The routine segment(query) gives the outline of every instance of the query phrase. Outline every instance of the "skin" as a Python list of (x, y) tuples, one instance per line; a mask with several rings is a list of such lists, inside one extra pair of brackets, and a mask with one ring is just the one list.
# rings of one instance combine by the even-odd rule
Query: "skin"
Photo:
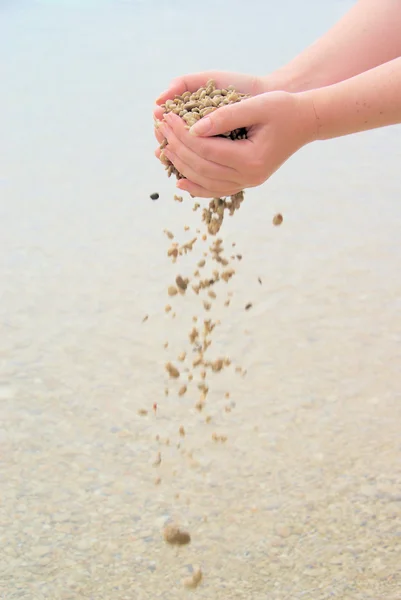
[[(174, 80), (166, 91), (156, 100), (159, 105), (169, 98), (188, 90), (196, 90), (210, 78), (215, 79), (218, 87), (225, 87), (231, 84), (241, 91), (253, 95), (250, 99), (234, 105), (223, 107), (200, 121), (189, 132), (180, 118), (175, 115), (167, 115), (155, 133), (159, 143), (165, 137), (169, 143), (164, 152), (186, 179), (178, 181), (177, 187), (199, 197), (219, 197), (233, 194), (243, 189), (259, 185), (265, 181), (298, 150), (312, 141), (329, 139), (365, 130), (401, 123), (401, 8), (400, 0), (360, 0), (328, 33), (284, 67), (267, 77), (258, 77), (232, 73), (211, 72), (188, 75)], [(239, 127), (248, 127), (248, 140), (234, 141), (210, 137)], [(163, 109), (157, 106), (154, 113), (156, 119), (163, 118)]]

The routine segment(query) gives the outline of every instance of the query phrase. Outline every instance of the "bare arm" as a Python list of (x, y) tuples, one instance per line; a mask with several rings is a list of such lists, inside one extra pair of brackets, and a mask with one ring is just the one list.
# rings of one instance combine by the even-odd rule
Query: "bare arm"
[(268, 90), (283, 90), (291, 92), (298, 92), (329, 85), (345, 80), (401, 56), (401, 0), (359, 0), (351, 10), (328, 32), (289, 63), (266, 77)]
[(342, 136), (363, 131), (401, 123), (401, 57), (400, 57), (361, 74), (333, 85), (300, 93), (299, 97), (312, 102), (315, 110), (317, 126), (317, 139), (323, 140)]

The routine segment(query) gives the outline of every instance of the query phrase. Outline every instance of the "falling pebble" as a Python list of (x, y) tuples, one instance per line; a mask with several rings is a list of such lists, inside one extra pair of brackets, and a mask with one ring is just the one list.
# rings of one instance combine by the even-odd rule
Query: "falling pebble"
[(180, 426), (179, 431), (180, 436), (183, 437), (185, 436), (185, 430), (183, 426)]
[(182, 530), (176, 525), (172, 525), (170, 524), (165, 527), (163, 534), (164, 540), (168, 543), (174, 545), (185, 545), (190, 543), (191, 539), (190, 535), (187, 531)]
[(165, 307), (165, 311), (166, 313), (170, 312), (172, 308), (171, 305), (166, 305)]
[(174, 286), (169, 286), (168, 289), (168, 295), (171, 296), (175, 296), (178, 292), (176, 287)]
[(153, 462), (153, 466), (159, 466), (161, 463), (161, 455), (160, 450), (157, 454), (155, 461)]
[(249, 310), (252, 306), (252, 303), (248, 303), (247, 305), (246, 303), (245, 310)]
[(142, 322), (146, 322), (148, 319), (148, 315), (145, 315), (143, 319), (142, 318)]
[(278, 226), (282, 224), (283, 220), (283, 216), (279, 213), (273, 217), (273, 221), (272, 221), (274, 226)]
[(258, 277), (258, 281), (261, 285), (262, 283), (262, 281), (260, 277)]
[(170, 377), (174, 378), (178, 378), (180, 375), (179, 371), (172, 363), (168, 362), (165, 366), (166, 369), (170, 376)]
[(148, 410), (144, 409), (139, 409), (138, 411), (138, 415), (142, 416), (146, 416), (148, 414)]
[(203, 578), (203, 576), (202, 572), (200, 568), (196, 568), (193, 572), (192, 575), (184, 579), (183, 580), (183, 586), (189, 589), (195, 589), (201, 582)]
[(187, 284), (185, 280), (179, 275), (176, 277), (176, 281), (177, 287), (183, 291), (185, 291), (187, 287)]
[(156, 402), (154, 404), (153, 402), (153, 407), (152, 407), (155, 414), (157, 411), (158, 406)]
[(159, 198), (159, 194), (157, 193), (152, 193), (150, 196), (151, 199), (154, 200), (158, 200)]
[(187, 390), (187, 386), (185, 385), (183, 385), (180, 389), (178, 393), (179, 396), (183, 396), (186, 392)]
[(174, 200), (181, 203), (182, 201), (183, 203), (183, 197), (178, 195), (174, 195)]

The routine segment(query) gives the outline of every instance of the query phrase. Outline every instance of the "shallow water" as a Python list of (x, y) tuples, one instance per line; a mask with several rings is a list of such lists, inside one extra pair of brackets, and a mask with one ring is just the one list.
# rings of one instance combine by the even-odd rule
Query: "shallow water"
[[(179, 0), (165, 3), (155, 1), (65, 2), (0, 2), (1, 91), (0, 96), (0, 477), (0, 597), (6, 599), (74, 599), (140, 600), (180, 598), (187, 594), (180, 581), (198, 563), (205, 575), (195, 597), (207, 599), (399, 599), (401, 552), (401, 283), (399, 279), (401, 215), (399, 168), (401, 156), (400, 127), (387, 129), (305, 148), (259, 189), (248, 192), (239, 213), (224, 223), (222, 235), (226, 249), (233, 243), (244, 256), (228, 289), (234, 291), (230, 308), (215, 308), (222, 326), (213, 333), (213, 347), (247, 370), (246, 376), (224, 372), (212, 377), (207, 405), (201, 414), (193, 409), (197, 396), (192, 388), (183, 399), (172, 393), (164, 398), (164, 363), (186, 347), (192, 315), (200, 314), (200, 300), (194, 296), (175, 299), (176, 320), (165, 314), (166, 290), (178, 271), (167, 259), (164, 227), (173, 230), (181, 242), (187, 238), (183, 225), (199, 226), (200, 214), (172, 200), (175, 188), (153, 156), (152, 101), (174, 76), (187, 71), (214, 68), (265, 73), (283, 63), (326, 30), (352, 2), (254, 2), (206, 2), (194, 6)], [(192, 534), (192, 545), (177, 552), (164, 544), (160, 533), (168, 519), (178, 519)], [(271, 219), (278, 210), (285, 216), (282, 227), (272, 228)], [(212, 432), (228, 435), (225, 445), (212, 441)], [(183, 263), (187, 269), (195, 264), (199, 251)], [(148, 199), (153, 190), (161, 193), (158, 203)], [(151, 466), (160, 450), (162, 465)], [(186, 438), (179, 438), (179, 426), (185, 426)]]

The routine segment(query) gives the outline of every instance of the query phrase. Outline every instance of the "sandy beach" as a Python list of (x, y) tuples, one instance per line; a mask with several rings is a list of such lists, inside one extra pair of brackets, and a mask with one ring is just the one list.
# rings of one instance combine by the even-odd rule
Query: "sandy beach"
[[(401, 596), (401, 210), (400, 193), (401, 127), (395, 127), (306, 147), (261, 187), (248, 191), (239, 212), (225, 220), (220, 233), (225, 249), (243, 255), (226, 290), (233, 293), (229, 307), (217, 303), (210, 316), (222, 322), (213, 334), (213, 348), (247, 373), (228, 369), (210, 375), (208, 400), (203, 411), (195, 410), (196, 394), (191, 386), (182, 398), (173, 384), (167, 397), (165, 363), (186, 349), (193, 316), (201, 317), (200, 300), (191, 294), (169, 298), (166, 291), (178, 273), (192, 271), (209, 241), (174, 266), (167, 254), (166, 228), (182, 243), (203, 225), (189, 198), (174, 202), (175, 185), (154, 157), (153, 100), (177, 74), (211, 68), (266, 73), (282, 64), (320, 35), (353, 4), (349, 1), (254, 3), (255, 18), (248, 3), (205, 1), (201, 7), (178, 1), (43, 2), (0, 2), (0, 381), (0, 598), (6, 600), (167, 600), (192, 597), (202, 600), (399, 600)], [(163, 540), (163, 527), (177, 520), (191, 535), (191, 543), (175, 549)], [(199, 566), (204, 576), (196, 590), (185, 589), (182, 582)], [(272, 218), (278, 212), (285, 216), (281, 227), (273, 227)]]

